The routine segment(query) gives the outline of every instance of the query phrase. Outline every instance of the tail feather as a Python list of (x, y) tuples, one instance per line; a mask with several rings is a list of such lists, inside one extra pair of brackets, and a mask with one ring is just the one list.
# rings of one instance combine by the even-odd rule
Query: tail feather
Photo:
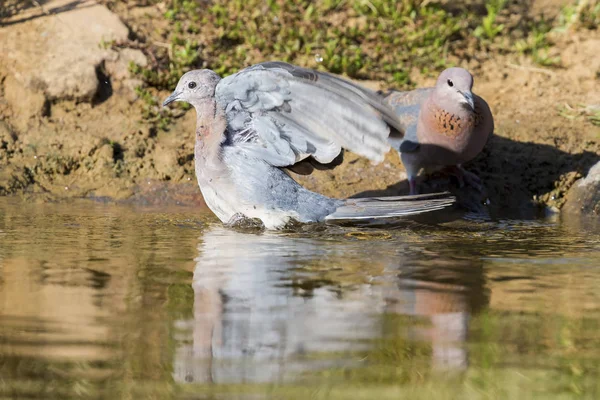
[(359, 220), (374, 219), (395, 218), (416, 215), (438, 210), (442, 210), (455, 204), (456, 198), (446, 193), (441, 193), (420, 195), (364, 198), (346, 200), (344, 204), (336, 209), (335, 212), (325, 217), (325, 221), (344, 220)]

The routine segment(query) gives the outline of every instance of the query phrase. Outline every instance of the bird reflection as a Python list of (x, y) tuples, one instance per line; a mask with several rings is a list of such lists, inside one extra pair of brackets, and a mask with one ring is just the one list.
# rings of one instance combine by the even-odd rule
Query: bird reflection
[(393, 312), (399, 314), (420, 316), (430, 323), (424, 327), (413, 327), (412, 332), (419, 340), (430, 342), (432, 353), (432, 368), (440, 370), (464, 370), (468, 365), (467, 351), (464, 344), (467, 338), (469, 317), (489, 301), (485, 288), (482, 261), (451, 259), (432, 259), (430, 260), (405, 260), (405, 265), (398, 271), (397, 288), (389, 290), (386, 312)]
[[(346, 352), (359, 350), (368, 351), (372, 340), (386, 334), (382, 328), (384, 314), (391, 313), (420, 316), (430, 319), (430, 326), (409, 327), (410, 339), (431, 342), (433, 367), (463, 368), (468, 364), (464, 346), (473, 295), (480, 302), (483, 289), (481, 271), (453, 261), (437, 262), (432, 269), (421, 263), (421, 254), (407, 251), (408, 246), (392, 241), (323, 240), (312, 238), (290, 237), (280, 233), (243, 233), (220, 227), (215, 227), (205, 232), (201, 240), (192, 284), (194, 292), (194, 320), (181, 322), (180, 346), (176, 354), (174, 377), (181, 382), (239, 383), (252, 382), (277, 382), (292, 378), (300, 372), (331, 367), (352, 366), (350, 361), (338, 355)], [(309, 357), (316, 353), (336, 355), (323, 357)], [(465, 278), (477, 273), (479, 278)]]

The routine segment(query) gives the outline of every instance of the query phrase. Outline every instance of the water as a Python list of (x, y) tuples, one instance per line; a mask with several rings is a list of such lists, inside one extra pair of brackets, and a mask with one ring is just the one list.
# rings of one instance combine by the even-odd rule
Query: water
[(26, 203), (0, 198), (0, 398), (288, 399), (551, 398), (600, 398), (600, 236), (597, 230), (562, 223), (558, 218), (538, 221), (466, 221), (437, 227), (409, 226), (386, 230), (331, 227), (293, 233), (242, 232), (224, 228), (206, 210), (141, 208), (80, 202), (65, 204)]

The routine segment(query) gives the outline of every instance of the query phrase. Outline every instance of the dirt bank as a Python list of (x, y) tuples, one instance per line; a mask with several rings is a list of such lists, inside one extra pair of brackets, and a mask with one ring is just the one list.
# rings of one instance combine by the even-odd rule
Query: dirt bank
[[(156, 100), (136, 88), (143, 83), (130, 64), (153, 63), (152, 56), (141, 44), (153, 40), (153, 30), (169, 28), (164, 19), (166, 3), (107, 3), (112, 12), (92, 1), (72, 2), (49, 1), (37, 6), (18, 8), (22, 2), (7, 3), (0, 29), (0, 83), (0, 195), (40, 195), (46, 198), (90, 197), (137, 201), (158, 201), (194, 204), (201, 202), (193, 171), (193, 150), (194, 112), (180, 109), (167, 116), (157, 112)], [(488, 101), (495, 116), (496, 134), (481, 155), (465, 167), (481, 176), (486, 187), (483, 195), (458, 187), (451, 179), (437, 172), (423, 186), (430, 191), (450, 189), (471, 209), (481, 209), (485, 201), (495, 208), (516, 210), (524, 216), (533, 214), (539, 205), (561, 208), (572, 185), (600, 160), (600, 129), (593, 117), (600, 102), (599, 78), (600, 72), (600, 33), (594, 28), (552, 34), (551, 53), (561, 56), (561, 64), (550, 68), (537, 65), (531, 56), (492, 49), (459, 58), (455, 53), (449, 56), (452, 62), (469, 68), (475, 76), (474, 91)], [(391, 151), (385, 162), (375, 166), (348, 153), (344, 164), (332, 172), (318, 172), (310, 177), (297, 177), (310, 188), (332, 196), (342, 197), (368, 193), (400, 194), (408, 191), (404, 172), (397, 154)], [(75, 38), (85, 17), (92, 26), (99, 26), (98, 7), (107, 13), (102, 20), (102, 34), (81, 39)], [(532, 4), (529, 12), (557, 14), (565, 2), (539, 1)], [(409, 80), (418, 86), (432, 84), (436, 72), (412, 69)], [(390, 81), (364, 82), (374, 88), (387, 88)], [(168, 94), (166, 90), (150, 88), (157, 99)], [(37, 57), (48, 52), (49, 45), (58, 59)], [(42, 74), (45, 65), (51, 65), (53, 75)], [(104, 44), (106, 31), (113, 36)], [(82, 13), (71, 19), (73, 12)], [(78, 74), (73, 76), (74, 64)]]

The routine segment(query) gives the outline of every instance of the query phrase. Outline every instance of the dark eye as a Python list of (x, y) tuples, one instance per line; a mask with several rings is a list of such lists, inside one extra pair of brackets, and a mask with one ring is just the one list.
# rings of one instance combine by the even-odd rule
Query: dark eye
[(189, 82), (188, 87), (191, 89), (193, 89), (198, 85), (194, 82)]
[(454, 85), (452, 81), (453, 80), (448, 79), (447, 82), (447, 84), (451, 87), (455, 86)]

